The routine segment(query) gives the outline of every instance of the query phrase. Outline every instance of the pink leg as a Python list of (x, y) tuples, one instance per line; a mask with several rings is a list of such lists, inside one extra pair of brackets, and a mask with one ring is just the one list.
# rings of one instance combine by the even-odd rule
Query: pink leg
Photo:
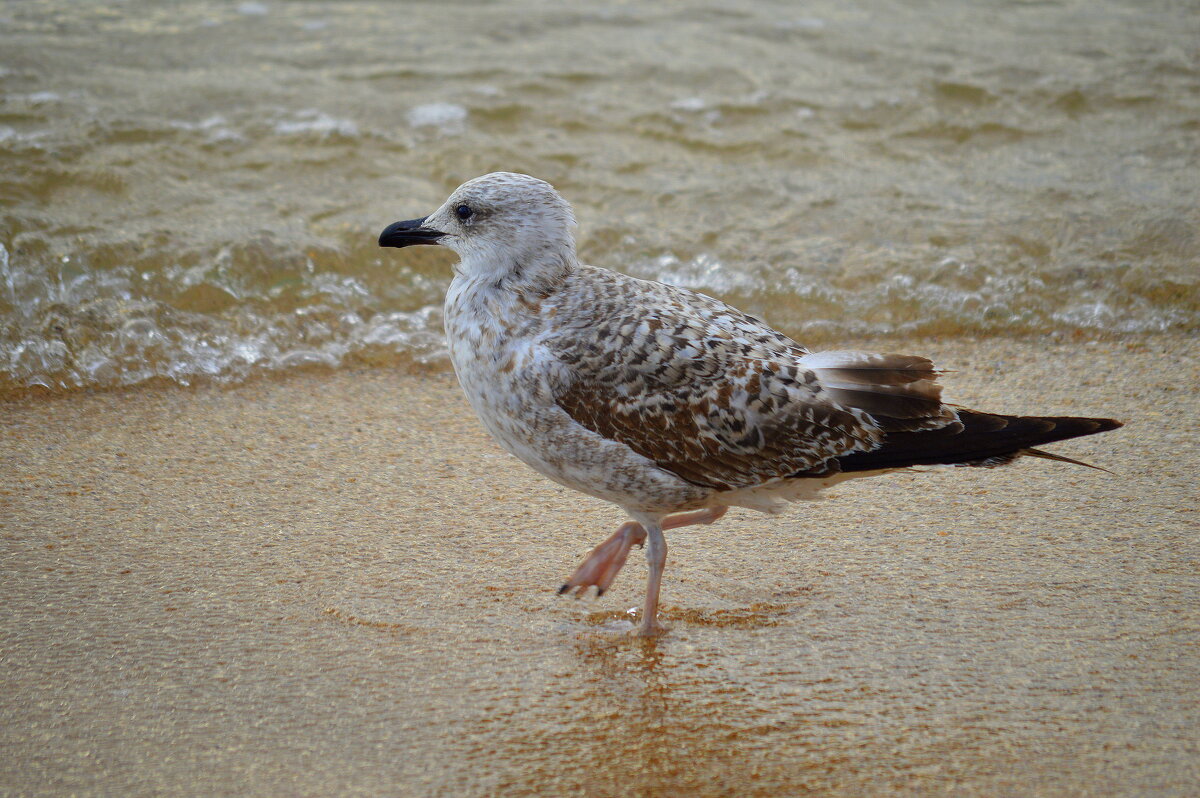
[(667, 545), (660, 525), (656, 525), (647, 530), (647, 558), (649, 569), (645, 601), (641, 623), (637, 630), (637, 636), (653, 636), (665, 630), (657, 621), (657, 611), (662, 575), (664, 570), (667, 552)]
[[(613, 582), (626, 561), (630, 550), (635, 545), (643, 545), (647, 538), (646, 529), (636, 522), (631, 521), (624, 524), (609, 538), (592, 550), (572, 576), (559, 588), (560, 595), (577, 587), (576, 597), (581, 596), (586, 589), (594, 584), (597, 588), (597, 596), (602, 595)], [(671, 529), (701, 523), (712, 523), (724, 515), (728, 508), (723, 505), (691, 512), (672, 515), (663, 519), (662, 529)]]
[(712, 523), (721, 518), (728, 510), (728, 506), (716, 506), (695, 511), (668, 516), (662, 520), (662, 530), (667, 530), (691, 525)]
[(580, 597), (589, 586), (596, 585), (598, 596), (603, 594), (611, 584), (623, 566), (633, 545), (642, 545), (646, 538), (646, 530), (638, 522), (630, 521), (624, 524), (611, 536), (592, 550), (572, 576), (559, 589), (559, 595), (577, 587), (576, 597)]

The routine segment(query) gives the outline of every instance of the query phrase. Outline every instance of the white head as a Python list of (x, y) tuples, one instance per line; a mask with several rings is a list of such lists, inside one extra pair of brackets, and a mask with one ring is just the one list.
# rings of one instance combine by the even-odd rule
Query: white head
[(484, 275), (499, 278), (574, 264), (576, 255), (573, 234), (575, 220), (569, 205), (550, 184), (524, 174), (496, 172), (473, 179), (459, 186), (441, 207), (427, 217), (393, 223), (379, 237), (379, 246), (402, 247), (418, 244), (438, 244), (454, 250), (462, 257), (459, 270), (468, 275)]

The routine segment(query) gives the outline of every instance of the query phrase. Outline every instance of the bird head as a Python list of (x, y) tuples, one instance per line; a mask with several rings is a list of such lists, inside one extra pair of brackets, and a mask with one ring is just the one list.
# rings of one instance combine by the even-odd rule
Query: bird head
[(438, 209), (426, 217), (397, 222), (387, 227), (378, 238), (380, 247), (402, 247), (420, 244), (434, 244), (448, 247), (461, 256), (459, 271), (469, 276), (476, 275), (501, 278), (546, 266), (558, 266), (575, 261), (574, 229), (575, 221), (570, 206), (549, 183), (523, 174), (498, 172), (478, 177), (460, 185)]

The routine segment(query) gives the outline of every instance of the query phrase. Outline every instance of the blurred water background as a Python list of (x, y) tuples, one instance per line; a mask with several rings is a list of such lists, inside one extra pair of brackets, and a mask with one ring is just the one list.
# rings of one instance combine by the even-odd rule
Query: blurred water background
[(375, 236), (390, 221), (427, 214), (462, 180), (493, 170), (525, 171), (553, 182), (576, 208), (584, 261), (699, 289), (758, 313), (809, 345), (873, 336), (1046, 336), (1088, 339), (1200, 330), (1200, 4), (1157, 0), (713, 2), (566, 4), (536, 0), (484, 2), (43, 2), (0, 4), (0, 392), (40, 385), (55, 391), (159, 382), (231, 381), (313, 365), (446, 368), (439, 311), (453, 256), (437, 249), (379, 251)]

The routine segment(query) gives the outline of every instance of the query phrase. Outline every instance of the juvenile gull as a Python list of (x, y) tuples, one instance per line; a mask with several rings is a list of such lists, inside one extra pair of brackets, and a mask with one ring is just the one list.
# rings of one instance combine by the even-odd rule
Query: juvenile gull
[(635, 545), (645, 544), (650, 569), (639, 633), (656, 634), (659, 591), (667, 550), (663, 530), (718, 520), (731, 505), (773, 513), (842, 481), (922, 465), (999, 466), (1026, 454), (1074, 462), (1030, 447), (1121, 427), (1110, 419), (994, 415), (943, 404), (935, 367), (925, 357), (848, 351), (812, 352), (755, 318), (703, 294), (584, 265), (575, 256), (573, 210), (550, 184), (519, 173), (492, 173), (464, 183), (431, 216), (390, 224), (379, 237), (380, 247), (441, 244), (461, 256), (445, 301), (445, 326), (455, 371), (470, 403), (489, 432), (512, 454), (554, 481), (622, 507), (632, 519), (594, 549), (559, 591), (606, 591)]

